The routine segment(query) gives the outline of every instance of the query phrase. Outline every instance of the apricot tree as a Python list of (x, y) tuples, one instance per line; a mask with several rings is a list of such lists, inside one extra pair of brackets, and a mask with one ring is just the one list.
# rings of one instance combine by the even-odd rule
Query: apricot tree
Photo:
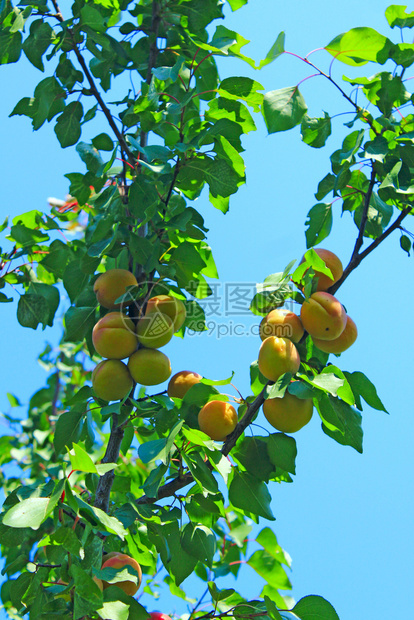
[[(260, 63), (241, 53), (246, 39), (222, 25), (210, 26), (223, 17), (221, 0), (75, 0), (70, 8), (52, 0), (3, 1), (0, 5), (0, 63), (17, 63), (23, 53), (34, 67), (46, 74), (31, 95), (20, 100), (10, 114), (28, 116), (35, 131), (52, 122), (61, 148), (76, 147), (83, 171), (67, 173), (69, 198), (53, 202), (48, 212), (32, 209), (2, 224), (7, 246), (1, 253), (1, 302), (12, 302), (17, 291), (17, 320), (23, 328), (52, 327), (63, 290), (70, 303), (64, 309), (64, 333), (56, 350), (45, 350), (41, 359), (50, 371), (46, 384), (31, 397), (26, 420), (2, 442), (1, 463), (5, 468), (4, 485), (7, 496), (1, 514), (0, 541), (7, 580), (1, 590), (3, 605), (11, 618), (100, 618), (145, 620), (151, 611), (115, 584), (143, 580), (147, 600), (158, 593), (153, 578), (160, 573), (173, 596), (189, 597), (181, 586), (190, 575), (204, 583), (211, 603), (206, 612), (195, 602), (190, 618), (336, 619), (334, 606), (316, 593), (307, 593), (294, 605), (283, 592), (291, 587), (286, 571), (290, 561), (269, 524), (257, 529), (254, 540), (261, 547), (251, 555), (248, 535), (253, 525), (275, 520), (270, 504), (276, 482), (290, 482), (295, 472), (296, 441), (285, 432), (245, 433), (265, 403), (303, 400), (305, 424), (311, 416), (310, 399), (321, 420), (323, 432), (340, 444), (362, 451), (362, 401), (379, 410), (385, 410), (373, 384), (361, 371), (342, 370), (331, 356), (340, 349), (322, 344), (345, 335), (347, 317), (340, 303), (331, 300), (354, 269), (394, 231), (400, 231), (401, 249), (410, 254), (413, 242), (401, 223), (412, 214), (414, 117), (407, 109), (413, 97), (403, 76), (414, 62), (413, 45), (395, 42), (370, 28), (355, 28), (337, 37), (324, 48), (332, 62), (353, 66), (392, 63), (392, 70), (340, 83), (308, 58), (297, 58), (339, 90), (353, 114), (347, 136), (330, 157), (331, 170), (318, 184), (315, 204), (307, 215), (305, 260), (266, 278), (251, 301), (251, 311), (276, 330), (269, 313), (291, 301), (306, 318), (307, 331), (293, 341), (274, 332), (263, 342), (259, 361), (250, 365), (250, 396), (231, 399), (218, 389), (232, 381), (200, 378), (192, 368), (189, 389), (147, 389), (170, 378), (170, 359), (149, 344), (149, 334), (135, 329), (141, 317), (169, 317), (164, 324), (183, 337), (190, 331), (206, 331), (202, 301), (210, 296), (217, 271), (203, 218), (195, 207), (197, 197), (207, 189), (212, 206), (226, 214), (231, 198), (245, 181), (242, 138), (255, 127), (254, 114), (261, 114), (271, 135), (300, 125), (303, 142), (319, 149), (331, 134), (331, 117), (310, 118), (298, 84), (264, 93), (260, 82), (243, 76), (220, 79), (217, 64), (231, 57), (259, 70), (285, 53), (283, 32)], [(339, 201), (356, 223), (351, 261), (335, 274), (314, 248), (330, 235), (333, 205)], [(209, 402), (225, 404), (208, 408), (238, 412), (221, 444), (199, 429)], [(238, 576), (243, 562), (263, 578), (264, 588), (254, 601), (226, 585), (225, 575)], [(394, 4), (385, 13), (391, 28), (413, 28), (414, 14)], [(334, 336), (326, 340), (325, 328), (311, 332), (331, 307), (338, 313)], [(17, 454), (22, 458), (21, 477), (6, 475)], [(355, 324), (340, 343), (341, 351), (356, 340)], [(171, 317), (165, 307), (171, 297), (180, 310)], [(71, 241), (59, 234), (69, 228), (79, 231)], [(227, 0), (234, 12), (248, 0)], [(288, 361), (277, 364), (272, 356), (288, 352)], [(125, 86), (122, 95), (112, 90), (116, 78)], [(279, 417), (279, 407), (267, 406), (269, 418)], [(133, 558), (131, 570), (114, 551)], [(328, 290), (320, 291), (323, 276), (328, 278)]]

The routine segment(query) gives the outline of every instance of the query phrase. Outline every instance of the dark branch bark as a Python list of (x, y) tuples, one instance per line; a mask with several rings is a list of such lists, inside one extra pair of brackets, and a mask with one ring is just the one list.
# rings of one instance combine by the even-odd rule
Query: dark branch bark
[[(118, 415), (113, 413), (112, 420), (112, 427), (108, 443), (105, 454), (101, 462), (104, 463), (117, 463), (119, 456), (120, 448), (124, 434), (124, 429), (118, 425)], [(114, 470), (111, 470), (99, 478), (95, 499), (94, 506), (106, 512), (109, 510), (109, 498), (115, 475)]]
[[(95, 98), (106, 118), (120, 145), (122, 149), (131, 161), (135, 163), (135, 159), (116, 124), (110, 111), (103, 100), (99, 92), (92, 75), (90, 72), (85, 60), (76, 43), (73, 38), (73, 34), (71, 29), (67, 29), (72, 38), (74, 52), (85, 76), (88, 82), (92, 94)], [(56, 13), (56, 17), (61, 23), (64, 19), (58, 4), (56, 0), (52, 0)]]
[[(226, 439), (221, 450), (223, 455), (227, 456), (235, 445), (238, 439), (249, 425), (252, 421), (255, 415), (265, 401), (265, 392), (268, 385), (272, 385), (274, 382), (268, 382), (261, 392), (252, 403), (249, 404), (243, 417), (237, 425), (235, 429)], [(195, 481), (191, 473), (186, 473), (184, 476), (176, 478), (159, 488), (157, 498), (150, 498), (145, 495), (139, 498), (135, 503), (138, 505), (154, 503), (159, 500), (173, 495), (182, 488)], [(212, 469), (212, 466), (208, 463), (207, 465)]]

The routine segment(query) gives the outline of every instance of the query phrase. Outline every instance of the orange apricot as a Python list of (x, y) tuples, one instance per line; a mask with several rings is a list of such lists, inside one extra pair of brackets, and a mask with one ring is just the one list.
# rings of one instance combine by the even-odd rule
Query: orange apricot
[[(98, 303), (106, 309), (113, 310), (121, 307), (120, 303), (115, 303), (116, 299), (122, 296), (126, 291), (126, 287), (130, 286), (137, 285), (137, 281), (135, 275), (131, 272), (125, 269), (111, 269), (99, 275), (94, 284), (94, 290)], [(127, 306), (134, 302), (130, 301), (122, 305)]]
[(125, 363), (116, 359), (107, 359), (99, 363), (92, 372), (92, 384), (94, 392), (98, 398), (109, 401), (121, 400), (126, 397), (133, 387), (133, 380)]
[(218, 441), (223, 441), (236, 427), (238, 420), (237, 412), (234, 407), (227, 402), (214, 400), (203, 406), (198, 415), (198, 421), (200, 429), (212, 439)]
[[(312, 248), (324, 262), (331, 272), (333, 276), (333, 279), (321, 272), (315, 271), (315, 275), (318, 279), (317, 287), (316, 291), (325, 291), (340, 279), (343, 273), (343, 266), (341, 261), (337, 255), (327, 249), (317, 248)], [(300, 263), (303, 263), (305, 259), (303, 257)]]
[(262, 341), (271, 336), (283, 337), (288, 338), (297, 344), (300, 340), (305, 332), (300, 319), (296, 314), (285, 309), (274, 309), (267, 314), (267, 316), (262, 319), (259, 329), (259, 334)]
[(92, 339), (94, 346), (98, 354), (105, 358), (118, 359), (123, 359), (130, 356), (137, 348), (138, 342), (133, 321), (123, 313), (119, 312), (111, 312), (102, 317), (93, 328)]
[(346, 312), (339, 300), (326, 292), (320, 291), (315, 293), (303, 302), (301, 309), (301, 318), (303, 326), (310, 335), (321, 340), (333, 340), (339, 337), (345, 328), (346, 322)]
[(149, 349), (141, 348), (130, 356), (128, 363), (128, 368), (133, 379), (140, 385), (148, 386), (157, 385), (167, 380), (171, 374), (171, 366), (169, 358), (163, 353), (156, 349)]
[(275, 381), (282, 375), (287, 372), (294, 374), (299, 370), (300, 363), (300, 359), (298, 351), (292, 341), (286, 338), (279, 338), (275, 336), (270, 336), (263, 341), (259, 351), (258, 362), (259, 370), (268, 380)]
[(170, 379), (167, 390), (168, 394), (171, 398), (183, 398), (189, 389), (194, 385), (200, 382), (202, 376), (196, 372), (188, 371), (183, 370), (177, 373)]
[[(142, 571), (140, 565), (131, 557), (125, 554), (120, 553), (107, 559), (104, 558), (104, 561), (102, 565), (102, 569), (109, 568), (115, 568), (119, 569), (130, 565), (137, 573), (137, 584), (132, 580), (119, 581), (114, 584), (123, 590), (127, 594), (134, 597), (140, 586), (142, 578)], [(111, 584), (105, 581), (103, 583), (104, 589), (108, 588)]]
[(271, 425), (278, 430), (285, 433), (293, 433), (299, 430), (309, 422), (312, 417), (313, 411), (313, 403), (312, 399), (301, 399), (286, 391), (282, 398), (267, 399), (263, 405), (263, 411), (266, 418)]
[(315, 345), (321, 350), (328, 353), (340, 354), (349, 348), (356, 341), (358, 333), (356, 324), (348, 315), (344, 331), (340, 335), (340, 336), (333, 340), (321, 340), (313, 337), (312, 339)]
[(186, 315), (186, 311), (184, 303), (180, 300), (170, 295), (158, 295), (149, 299), (147, 305), (145, 314), (148, 315), (156, 312), (160, 312), (169, 316), (173, 322), (173, 331), (175, 332), (179, 330), (185, 321)]

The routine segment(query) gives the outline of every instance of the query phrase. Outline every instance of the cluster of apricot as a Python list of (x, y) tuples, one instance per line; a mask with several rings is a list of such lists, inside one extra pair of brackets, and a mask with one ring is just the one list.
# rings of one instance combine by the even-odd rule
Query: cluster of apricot
[[(295, 313), (282, 309), (274, 309), (261, 321), (260, 328), (261, 345), (258, 360), (259, 369), (266, 379), (275, 382), (286, 372), (297, 374), (301, 361), (295, 343), (299, 342), (307, 331), (312, 338), (313, 342), (321, 351), (339, 354), (349, 348), (357, 339), (357, 329), (353, 320), (347, 315), (343, 305), (326, 290), (341, 278), (343, 271), (341, 261), (334, 253), (323, 249), (315, 249), (317, 253), (331, 271), (333, 278), (317, 271), (314, 276), (318, 278), (316, 292), (303, 302), (299, 318)], [(290, 433), (297, 431), (310, 421), (313, 411), (313, 401), (309, 398), (300, 399), (286, 390), (282, 398), (267, 399), (263, 406), (264, 415), (271, 425), (279, 431)]]
[[(122, 311), (121, 305), (115, 301), (125, 294), (128, 286), (137, 286), (137, 281), (133, 273), (123, 269), (112, 269), (100, 275), (95, 281), (94, 290), (98, 303), (104, 308), (110, 311), (99, 320), (94, 327), (92, 335), (93, 344), (98, 354), (106, 358), (96, 366), (92, 373), (92, 384), (96, 396), (107, 401), (121, 400), (129, 394), (135, 382), (145, 386), (157, 385), (167, 380), (171, 374), (171, 366), (169, 358), (158, 349), (167, 344), (184, 323), (186, 312), (183, 302), (176, 298), (168, 295), (158, 295), (148, 300), (145, 315), (136, 323)], [(237, 423), (237, 414), (234, 408), (227, 403), (218, 400), (207, 403), (200, 411), (198, 420), (200, 428), (213, 439), (221, 441), (232, 431)], [(183, 398), (188, 390), (203, 378), (198, 373), (184, 370), (177, 373), (170, 379), (167, 390), (168, 394), (171, 398)], [(129, 357), (127, 365), (121, 360)], [(122, 308), (128, 307), (129, 303), (123, 303)]]
[[(133, 273), (123, 269), (113, 269), (101, 274), (95, 281), (94, 290), (98, 303), (104, 308), (110, 311), (97, 322), (92, 333), (92, 339), (96, 352), (105, 359), (96, 366), (92, 374), (93, 389), (97, 397), (108, 401), (121, 400), (129, 394), (135, 382), (145, 386), (157, 385), (167, 380), (171, 374), (171, 366), (169, 358), (158, 349), (170, 341), (174, 333), (180, 329), (186, 317), (186, 310), (182, 301), (170, 295), (158, 295), (148, 300), (145, 314), (136, 323), (124, 313), (123, 309), (130, 305), (133, 301), (120, 304), (115, 301), (124, 295), (128, 286), (137, 286), (137, 281)], [(121, 361), (129, 357), (127, 364)]]

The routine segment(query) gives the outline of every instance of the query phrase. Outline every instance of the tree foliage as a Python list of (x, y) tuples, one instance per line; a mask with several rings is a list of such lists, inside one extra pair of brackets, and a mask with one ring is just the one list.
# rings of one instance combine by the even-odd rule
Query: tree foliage
[[(9, 414), (10, 435), (1, 438), (2, 481), (7, 494), (0, 525), (1, 551), (6, 560), (1, 597), (10, 618), (106, 618), (146, 620), (147, 609), (114, 585), (101, 592), (92, 577), (116, 583), (118, 573), (101, 569), (103, 553), (122, 549), (142, 565), (146, 594), (156, 596), (153, 577), (160, 572), (172, 595), (192, 600), (181, 585), (192, 574), (205, 583), (212, 604), (207, 614), (194, 606), (191, 617), (216, 617), (333, 620), (338, 617), (332, 605), (317, 595), (304, 596), (295, 606), (283, 592), (291, 588), (287, 570), (291, 561), (264, 520), (275, 520), (270, 505), (274, 482), (292, 482), (295, 471), (296, 441), (282, 432), (250, 436), (243, 434), (267, 398), (281, 398), (287, 389), (301, 398), (312, 397), (324, 432), (338, 442), (362, 452), (362, 403), (386, 411), (372, 383), (363, 373), (340, 368), (305, 335), (298, 346), (302, 363), (293, 385), (286, 374), (273, 384), (262, 376), (255, 361), (251, 366), (251, 395), (239, 401), (238, 424), (222, 445), (210, 439), (198, 429), (197, 413), (209, 399), (229, 400), (220, 390), (231, 378), (216, 382), (204, 379), (181, 400), (140, 387), (122, 401), (109, 403), (97, 398), (90, 386), (91, 372), (99, 358), (92, 343), (92, 329), (105, 310), (97, 305), (93, 287), (99, 274), (114, 267), (132, 270), (138, 281), (119, 301), (133, 301), (131, 316), (136, 317), (152, 295), (170, 293), (184, 302), (188, 314), (179, 335), (207, 329), (201, 301), (213, 293), (209, 281), (218, 277), (203, 218), (194, 205), (203, 190), (208, 191), (212, 206), (226, 214), (232, 197), (245, 181), (242, 136), (256, 129), (257, 114), (263, 116), (269, 134), (300, 126), (302, 140), (314, 149), (324, 146), (332, 131), (330, 113), (311, 119), (298, 84), (265, 93), (259, 81), (240, 76), (220, 79), (216, 62), (231, 56), (258, 70), (286, 53), (281, 32), (263, 60), (255, 61), (242, 53), (247, 40), (215, 21), (224, 18), (221, 0), (75, 0), (69, 10), (54, 0), (0, 2), (0, 63), (18, 63), (23, 54), (44, 75), (32, 93), (19, 100), (10, 114), (28, 116), (35, 130), (51, 122), (61, 148), (76, 147), (81, 170), (67, 173), (69, 198), (53, 202), (48, 213), (34, 209), (2, 224), (7, 244), (1, 255), (0, 302), (12, 302), (17, 290), (17, 320), (23, 328), (52, 327), (63, 292), (71, 304), (64, 308), (64, 332), (57, 348), (47, 347), (39, 357), (48, 374), (46, 384), (31, 397), (26, 418), (21, 424)], [(355, 221), (356, 237), (351, 260), (330, 292), (334, 294), (358, 264), (394, 231), (399, 229), (401, 248), (410, 255), (413, 240), (401, 223), (413, 213), (414, 173), (414, 118), (405, 74), (414, 62), (414, 45), (394, 42), (370, 28), (353, 28), (324, 46), (329, 60), (356, 67), (369, 63), (382, 66), (372, 77), (344, 78), (341, 85), (307, 58), (299, 59), (338, 88), (353, 116), (344, 141), (330, 156), (330, 169), (319, 183), (306, 223), (306, 262), (270, 276), (258, 286), (250, 308), (259, 317), (291, 300), (300, 305), (316, 288), (315, 271), (330, 272), (312, 248), (330, 235), (335, 202)], [(216, 581), (230, 574), (237, 577), (244, 562), (266, 583), (258, 600), (248, 601), (235, 589), (219, 589)], [(391, 28), (413, 28), (414, 15), (393, 4), (385, 14)], [(257, 523), (256, 550), (251, 553), (247, 537)], [(7, 467), (18, 462), (20, 477), (7, 475)], [(232, 11), (241, 8), (248, 0), (228, 0)], [(18, 397), (9, 394), (11, 406), (19, 406)], [(71, 241), (64, 235), (67, 230), (76, 232)]]

